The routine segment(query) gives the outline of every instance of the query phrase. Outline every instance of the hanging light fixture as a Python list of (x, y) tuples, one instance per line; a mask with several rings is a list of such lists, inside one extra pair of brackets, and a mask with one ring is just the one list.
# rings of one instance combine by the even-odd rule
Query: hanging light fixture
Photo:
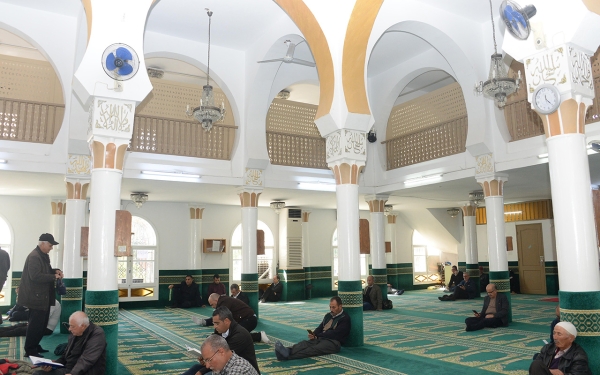
[(483, 93), (485, 97), (492, 99), (496, 102), (497, 107), (501, 109), (505, 106), (507, 97), (517, 91), (521, 82), (521, 76), (520, 71), (516, 80), (508, 77), (506, 68), (503, 62), (503, 56), (497, 52), (497, 45), (495, 37), (495, 26), (493, 18), (492, 3), (490, 0), (490, 10), (492, 22), (492, 26), (494, 47), (494, 53), (491, 57), (491, 61), (490, 70), (487, 81), (476, 83), (475, 90), (479, 93)]
[(147, 193), (137, 192), (133, 192), (135, 193), (131, 193), (130, 197), (138, 209), (142, 207), (142, 206), (148, 199), (148, 195)]
[(208, 63), (206, 83), (203, 87), (202, 97), (200, 101), (200, 106), (195, 108), (191, 112), (188, 104), (186, 112), (187, 116), (192, 116), (201, 123), (202, 127), (206, 131), (210, 131), (214, 123), (218, 122), (223, 120), (225, 113), (224, 103), (222, 102), (220, 107), (214, 106), (214, 98), (213, 87), (209, 84), (210, 76), (210, 64), (211, 18), (213, 13), (210, 9), (206, 8), (205, 9), (209, 18), (208, 39)]
[(279, 214), (284, 207), (285, 209), (285, 202), (281, 201), (275, 201), (270, 203), (270, 207), (275, 211), (275, 213), (279, 215)]
[(451, 209), (447, 209), (447, 211), (448, 215), (452, 217), (452, 218), (456, 218), (460, 212), (460, 209), (456, 208), (449, 208)]
[(386, 205), (388, 204), (384, 205), (384, 215), (386, 216), (390, 215), (393, 210), (393, 205)]
[(473, 191), (469, 194), (469, 198), (471, 202), (478, 206), (483, 206), (485, 203), (485, 199), (484, 194), (482, 190), (478, 190), (480, 191)]

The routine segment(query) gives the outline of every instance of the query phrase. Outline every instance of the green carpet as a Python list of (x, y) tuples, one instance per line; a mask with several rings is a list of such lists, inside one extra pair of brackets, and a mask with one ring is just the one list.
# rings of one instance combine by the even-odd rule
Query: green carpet
[[(501, 374), (526, 375), (532, 357), (549, 337), (549, 325), (554, 316), (555, 304), (539, 301), (540, 295), (512, 295), (514, 321), (509, 327), (471, 332), (464, 332), (464, 319), (472, 314), (471, 309), (480, 310), (483, 300), (444, 302), (438, 301), (439, 292), (426, 290), (406, 291), (402, 296), (389, 296), (394, 304), (394, 309), (380, 312), (364, 312), (364, 347), (344, 348), (339, 354), (291, 361), (276, 361), (273, 346), (276, 339), (288, 346), (306, 338), (306, 328), (314, 329), (328, 310), (328, 299), (259, 305), (261, 318), (257, 330), (266, 330), (272, 344), (255, 343), (258, 361), (262, 374), (324, 374), (396, 374), (417, 375), (458, 373), (462, 375)], [(208, 317), (212, 312), (212, 308), (178, 309), (159, 309), (119, 310), (119, 375), (180, 374), (196, 363), (196, 358), (185, 351), (186, 344), (199, 348), (203, 340), (213, 329), (196, 326), (190, 319), (194, 316)], [(0, 357), (20, 357), (24, 338), (0, 338)], [(53, 350), (56, 345), (67, 340), (67, 335), (56, 334), (43, 338), (42, 346)]]

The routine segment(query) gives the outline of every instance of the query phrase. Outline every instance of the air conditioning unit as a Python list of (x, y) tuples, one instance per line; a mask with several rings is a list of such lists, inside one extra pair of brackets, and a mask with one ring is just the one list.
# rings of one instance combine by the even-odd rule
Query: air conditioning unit
[(280, 215), (279, 237), (280, 241), (279, 252), (279, 260), (280, 268), (285, 269), (302, 269), (302, 210), (293, 208), (285, 208), (283, 213), (282, 211)]

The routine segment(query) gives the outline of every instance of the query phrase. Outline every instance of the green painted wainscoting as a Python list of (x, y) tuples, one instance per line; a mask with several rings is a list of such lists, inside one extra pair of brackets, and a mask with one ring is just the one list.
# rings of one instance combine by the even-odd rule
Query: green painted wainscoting
[(305, 273), (304, 269), (296, 269), (292, 270), (280, 270), (279, 273), (283, 287), (282, 297), (281, 301), (299, 301), (305, 299)]
[(307, 296), (310, 295), (310, 298), (331, 297), (337, 294), (332, 290), (332, 271), (331, 266), (320, 266), (316, 267), (304, 267), (305, 276), (305, 280), (310, 280), (310, 284), (313, 286), (308, 290)]
[(399, 283), (398, 280), (398, 271), (397, 264), (386, 264), (387, 270), (387, 279), (388, 283), (392, 284), (393, 288), (399, 289), (398, 288)]
[(546, 291), (548, 295), (558, 295), (559, 291), (558, 267), (556, 261), (546, 261), (545, 264), (546, 286)]
[(414, 276), (413, 275), (413, 263), (396, 263), (397, 275), (397, 285), (395, 285), (395, 289), (413, 290), (427, 288), (428, 285), (422, 286), (415, 286), (413, 283)]

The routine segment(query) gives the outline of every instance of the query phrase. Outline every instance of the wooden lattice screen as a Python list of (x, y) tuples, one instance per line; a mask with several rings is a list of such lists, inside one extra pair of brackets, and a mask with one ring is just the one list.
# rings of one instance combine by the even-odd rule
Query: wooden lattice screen
[(56, 137), (62, 125), (65, 107), (60, 82), (51, 64), (45, 61), (0, 55), (0, 139), (5, 140), (52, 144)]
[(266, 125), (267, 148), (271, 163), (277, 165), (293, 166), (309, 168), (327, 169), (326, 156), (326, 141), (320, 134), (314, 122), (317, 106), (308, 104), (278, 99), (274, 99), (267, 114)]
[(213, 125), (212, 129), (207, 132), (203, 130), (200, 123), (185, 114), (187, 106), (194, 107), (199, 105), (203, 87), (183, 83), (156, 79), (151, 79), (153, 90), (148, 96), (136, 109), (133, 133), (130, 146), (131, 151), (226, 160), (230, 160), (237, 129), (229, 102), (221, 89), (217, 87), (213, 88), (216, 106), (224, 103), (227, 112), (223, 121)]
[(387, 171), (405, 166), (464, 152), (466, 151), (467, 121), (467, 113), (462, 90), (459, 84), (456, 82), (405, 103), (396, 106), (392, 109), (387, 126), (387, 139), (383, 142), (386, 146), (387, 160)]

